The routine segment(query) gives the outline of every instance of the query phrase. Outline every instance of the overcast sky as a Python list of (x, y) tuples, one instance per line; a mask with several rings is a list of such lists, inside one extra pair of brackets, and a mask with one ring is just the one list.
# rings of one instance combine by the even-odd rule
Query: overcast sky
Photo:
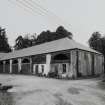
[[(18, 6), (16, 0), (0, 0), (0, 27), (1, 25), (4, 29), (5, 27), (7, 32), (7, 36), (9, 39), (9, 43), (12, 45), (14, 45), (14, 41), (18, 35), (23, 35), (27, 33), (40, 33), (41, 31), (49, 29), (49, 30), (54, 31), (57, 27), (59, 25), (62, 23), (71, 33), (72, 31), (75, 40), (86, 45), (89, 38), (94, 31), (98, 31), (104, 34), (105, 32), (105, 0), (34, 0), (32, 1), (37, 1), (37, 3), (41, 5), (49, 11), (51, 11), (46, 15), (44, 14), (34, 5), (33, 11), (27, 9), (27, 11), (22, 8)], [(8, 1), (14, 1), (14, 4), (11, 2)], [(51, 13), (56, 15), (50, 15)], [(25, 0), (21, 0), (19, 1), (23, 1)], [(31, 12), (26, 12), (29, 11)], [(30, 1), (32, 0), (28, 0)]]

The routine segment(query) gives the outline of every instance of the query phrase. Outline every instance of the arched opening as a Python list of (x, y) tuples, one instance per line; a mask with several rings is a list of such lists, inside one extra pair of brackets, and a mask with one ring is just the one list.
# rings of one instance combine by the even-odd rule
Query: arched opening
[(13, 60), (12, 64), (18, 64), (18, 60), (14, 59), (16, 60)]
[(3, 61), (0, 61), (0, 65), (3, 65)]
[(23, 58), (22, 62), (21, 69), (20, 73), (24, 74), (28, 74), (31, 73), (30, 66), (30, 59), (28, 58)]
[(52, 66), (51, 70), (55, 75), (56, 76), (62, 76), (63, 74), (67, 75), (66, 74), (69, 68), (70, 62), (70, 53), (58, 53), (60, 54), (56, 54), (56, 55), (52, 57), (52, 62), (51, 60), (52, 65), (51, 68)]
[(30, 63), (30, 60), (26, 58), (25, 57), (22, 61), (22, 63)]
[(9, 60), (7, 60), (6, 59), (5, 64), (9, 64)]
[(59, 54), (55, 56), (54, 55), (54, 60), (68, 60), (68, 56), (65, 54)]
[(0, 61), (0, 73), (3, 73), (3, 61)]

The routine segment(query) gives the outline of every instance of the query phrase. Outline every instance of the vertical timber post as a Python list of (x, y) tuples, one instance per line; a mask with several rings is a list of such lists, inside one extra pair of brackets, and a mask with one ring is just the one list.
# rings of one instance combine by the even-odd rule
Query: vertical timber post
[(103, 65), (104, 75), (105, 73), (105, 56), (103, 56), (103, 64), (104, 66)]
[(74, 79), (77, 78), (77, 72), (76, 67), (77, 59), (76, 54), (76, 50), (72, 50), (71, 53), (71, 57), (70, 61), (71, 59), (70, 70), (70, 77)]
[(10, 60), (10, 73), (12, 73), (12, 60)]
[(69, 73), (70, 77), (71, 78), (72, 78), (74, 73), (73, 72), (73, 62), (72, 58), (74, 58), (72, 56), (73, 54), (71, 50), (70, 55), (70, 75)]
[(20, 63), (22, 62), (20, 57), (18, 60), (18, 73), (20, 73), (22, 64)]
[(94, 58), (94, 54), (92, 54), (92, 75), (95, 75), (95, 70), (94, 69), (95, 63)]
[(103, 55), (103, 63), (102, 61), (103, 72), (105, 75), (105, 59)]
[(45, 74), (47, 75), (51, 68), (50, 69), (51, 64), (50, 66), (51, 60), (51, 54), (47, 54), (46, 57), (46, 67)]
[(76, 54), (76, 66), (77, 74), (77, 78), (79, 75), (79, 53), (77, 49)]
[(30, 55), (30, 75), (32, 72), (32, 59)]

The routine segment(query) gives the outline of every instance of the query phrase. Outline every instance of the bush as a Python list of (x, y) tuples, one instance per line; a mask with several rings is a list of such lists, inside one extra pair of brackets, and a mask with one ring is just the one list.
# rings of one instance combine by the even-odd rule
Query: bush
[(78, 77), (82, 77), (82, 73), (80, 71), (78, 74)]
[(55, 78), (59, 75), (55, 72), (49, 72), (48, 74), (48, 78), (49, 77)]

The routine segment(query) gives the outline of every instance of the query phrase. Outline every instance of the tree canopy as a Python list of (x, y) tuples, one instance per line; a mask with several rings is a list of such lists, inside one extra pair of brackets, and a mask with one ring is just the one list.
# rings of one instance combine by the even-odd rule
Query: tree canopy
[(39, 44), (51, 41), (55, 40), (66, 37), (70, 37), (72, 40), (72, 33), (67, 31), (63, 26), (59, 26), (56, 30), (55, 32), (52, 32), (48, 30), (47, 31), (43, 31), (42, 34), (41, 32), (36, 41), (36, 44)]
[(8, 42), (8, 38), (6, 37), (6, 33), (5, 29), (4, 29), (0, 27), (0, 52), (10, 52), (11, 50), (11, 48)]
[(89, 45), (91, 48), (96, 50), (100, 52), (105, 56), (105, 36), (103, 36), (98, 32), (94, 32), (88, 41)]
[(36, 37), (37, 35), (36, 34), (31, 36), (31, 37), (30, 39), (29, 35), (27, 35), (24, 37), (21, 36), (21, 35), (17, 37), (17, 39), (15, 41), (15, 47), (14, 45), (15, 50), (26, 48), (31, 46), (40, 44), (51, 41), (66, 37), (68, 37), (72, 39), (72, 33), (67, 31), (63, 26), (59, 26), (56, 30), (55, 32), (51, 32), (50, 30), (44, 31), (39, 34), (38, 37)]
[[(90, 47), (100, 52), (104, 55), (104, 62), (105, 62), (105, 36), (103, 36), (98, 32), (94, 32), (88, 41)], [(104, 63), (104, 67), (105, 67), (105, 63)], [(105, 71), (104, 70), (104, 72), (105, 72)]]
[(19, 35), (15, 41), (15, 47), (14, 45), (15, 50), (17, 50), (25, 48), (32, 46), (31, 40), (30, 40), (28, 36), (22, 37), (20, 34), (20, 37)]

